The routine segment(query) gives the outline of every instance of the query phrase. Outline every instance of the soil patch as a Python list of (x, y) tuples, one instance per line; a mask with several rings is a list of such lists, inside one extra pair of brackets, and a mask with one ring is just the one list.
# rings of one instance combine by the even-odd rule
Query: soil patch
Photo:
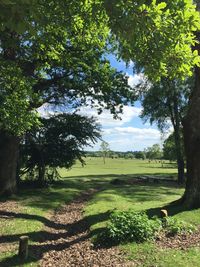
[(157, 240), (156, 244), (160, 247), (164, 248), (168, 248), (185, 250), (192, 247), (200, 247), (200, 229), (198, 229), (198, 230), (191, 234), (190, 233), (177, 235), (175, 236), (165, 236), (161, 238), (159, 239), (161, 240)]

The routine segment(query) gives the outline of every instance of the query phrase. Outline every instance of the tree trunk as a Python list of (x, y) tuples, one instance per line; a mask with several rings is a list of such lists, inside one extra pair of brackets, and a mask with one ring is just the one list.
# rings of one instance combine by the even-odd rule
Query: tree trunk
[[(184, 124), (184, 135), (185, 149), (187, 161), (187, 176), (186, 189), (183, 198), (183, 204), (189, 208), (193, 208), (200, 207), (200, 68), (196, 66), (195, 73), (195, 86), (191, 96), (188, 113), (185, 119)], [(197, 44), (195, 48), (200, 53), (200, 44)], [(197, 35), (198, 40), (200, 40), (200, 31)]]
[(178, 103), (178, 98), (177, 100), (178, 94), (175, 90), (174, 95), (173, 101), (174, 107), (174, 124), (173, 122), (174, 130), (174, 134), (176, 150), (177, 163), (178, 167), (178, 182), (179, 184), (183, 184), (184, 182), (184, 160), (183, 151), (181, 143), (181, 131), (180, 126), (181, 124), (181, 120), (179, 116)]
[(18, 156), (19, 146), (19, 138), (14, 136), (9, 135), (1, 130), (0, 135), (0, 195), (10, 195), (15, 192), (16, 192), (16, 172)]
[(103, 162), (105, 165), (105, 155), (103, 155)]
[(190, 108), (184, 123), (184, 138), (186, 154), (187, 162), (187, 177), (186, 188), (185, 193), (183, 199), (186, 206), (190, 208), (196, 207), (200, 207), (200, 117), (199, 119), (200, 113), (200, 67), (196, 71), (196, 78), (195, 89), (192, 96), (190, 104)]
[(45, 173), (46, 167), (45, 169), (46, 165), (45, 167), (44, 155), (41, 147), (39, 147), (38, 152), (38, 178), (37, 183), (38, 181), (39, 186), (43, 186), (45, 181)]
[(45, 165), (43, 163), (40, 163), (39, 167), (38, 165), (38, 182), (40, 186), (43, 186), (45, 181)]
[(176, 150), (177, 163), (178, 169), (178, 182), (179, 184), (183, 184), (184, 182), (184, 158), (182, 148), (181, 142), (180, 129), (180, 122), (177, 122), (176, 126), (174, 128), (174, 135)]
[(185, 167), (184, 160), (183, 158), (179, 158), (177, 161), (178, 169), (178, 182), (179, 184), (183, 184), (185, 180), (184, 171)]

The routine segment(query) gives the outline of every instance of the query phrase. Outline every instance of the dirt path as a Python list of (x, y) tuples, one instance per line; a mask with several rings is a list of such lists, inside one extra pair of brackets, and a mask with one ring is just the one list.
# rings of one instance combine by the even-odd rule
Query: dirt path
[[(117, 247), (107, 248), (101, 248), (95, 249), (90, 240), (90, 234), (88, 222), (83, 216), (83, 211), (86, 204), (97, 191), (98, 190), (91, 190), (84, 193), (69, 204), (63, 206), (47, 218), (45, 218), (45, 228), (37, 232), (28, 233), (31, 239), (38, 241), (29, 246), (31, 258), (31, 261), (39, 262), (39, 266), (44, 267), (95, 267), (115, 267), (142, 266), (136, 262), (125, 262), (125, 255)], [(180, 249), (184, 250), (196, 246), (200, 247), (200, 228), (198, 231), (192, 234), (179, 235), (175, 237), (164, 237), (157, 241), (156, 243), (158, 247), (163, 249), (167, 248)], [(0, 226), (2, 228), (15, 218), (21, 218), (22, 214), (21, 213), (22, 207), (15, 201), (0, 202)], [(17, 251), (18, 242), (19, 236), (2, 235), (0, 230), (0, 252)], [(5, 261), (6, 265), (0, 265), (3, 266), (16, 266), (9, 259)], [(102, 214), (93, 216), (96, 222), (103, 218)], [(26, 215), (29, 217), (33, 215)]]
[(187, 250), (188, 248), (195, 247), (200, 247), (200, 227), (198, 230), (191, 234), (191, 233), (180, 234), (178, 235), (169, 237), (165, 236), (162, 239), (158, 240), (157, 239), (156, 245), (160, 248), (167, 248), (176, 249)]
[[(15, 201), (10, 200), (5, 202), (0, 202), (0, 236), (2, 239), (4, 235), (6, 241), (6, 237), (4, 229), (5, 225), (8, 226), (10, 221), (12, 221), (14, 218), (14, 214), (18, 213), (21, 211), (22, 207)], [(0, 242), (0, 253), (2, 253), (16, 250), (18, 244), (16, 240), (16, 242), (10, 242), (9, 238), (7, 241), (8, 242)], [(12, 215), (13, 213), (13, 217)]]
[(94, 249), (89, 237), (89, 227), (86, 220), (84, 220), (82, 213), (83, 213), (83, 209), (86, 203), (96, 191), (94, 189), (83, 194), (74, 201), (69, 204), (62, 207), (50, 218), (58, 226), (56, 230), (55, 227), (47, 227), (44, 229), (45, 234), (41, 238), (41, 242), (34, 245), (31, 249), (37, 258), (41, 258), (39, 266), (66, 267), (98, 267), (102, 266), (111, 267), (116, 267), (135, 266), (134, 263), (126, 262), (124, 260), (123, 253), (115, 247), (109, 248)]

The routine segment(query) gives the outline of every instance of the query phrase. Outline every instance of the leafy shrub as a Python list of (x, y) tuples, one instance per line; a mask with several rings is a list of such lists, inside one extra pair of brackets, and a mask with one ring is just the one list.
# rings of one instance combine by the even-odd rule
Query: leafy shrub
[(95, 241), (96, 244), (102, 244), (107, 245), (123, 243), (128, 242), (142, 242), (155, 239), (161, 233), (168, 235), (174, 235), (184, 233), (191, 233), (195, 231), (196, 227), (192, 225), (172, 217), (168, 217), (161, 219), (156, 218), (158, 217), (154, 217), (150, 220), (145, 212), (137, 212), (129, 210), (130, 211), (116, 211), (112, 213), (110, 217), (110, 221), (107, 226), (104, 232), (98, 235)]
[(160, 220), (156, 219), (149, 219), (146, 213), (142, 212), (126, 211), (119, 211), (111, 214), (110, 221), (110, 223), (108, 224), (106, 232), (104, 233), (105, 239), (112, 241), (114, 243), (127, 242), (132, 241), (141, 242), (153, 239), (155, 237), (156, 233), (160, 231), (162, 224)]
[(173, 235), (185, 233), (191, 233), (195, 231), (196, 229), (196, 227), (195, 226), (190, 224), (183, 221), (177, 220), (176, 218), (170, 217), (166, 217), (163, 221), (163, 227), (167, 235)]

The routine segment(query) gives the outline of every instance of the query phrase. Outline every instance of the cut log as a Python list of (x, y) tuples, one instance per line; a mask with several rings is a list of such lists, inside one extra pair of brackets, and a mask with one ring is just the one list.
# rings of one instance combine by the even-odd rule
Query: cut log
[(28, 243), (29, 237), (27, 236), (21, 236), (19, 242), (19, 249), (18, 254), (21, 260), (26, 260), (28, 256)]
[(167, 210), (163, 209), (160, 211), (161, 217), (162, 218), (164, 218), (168, 217), (168, 213)]

